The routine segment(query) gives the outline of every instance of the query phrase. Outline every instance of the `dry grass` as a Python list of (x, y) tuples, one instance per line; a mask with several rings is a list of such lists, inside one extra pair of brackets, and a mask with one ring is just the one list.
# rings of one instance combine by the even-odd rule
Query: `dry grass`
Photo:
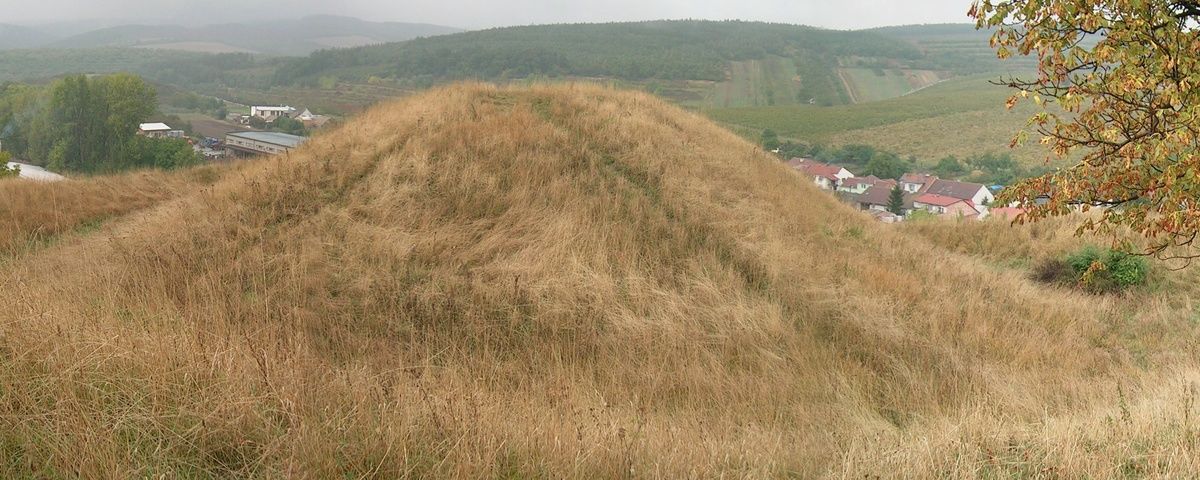
[(164, 200), (195, 191), (199, 187), (214, 182), (226, 168), (205, 167), (177, 173), (145, 172), (117, 176), (49, 183), (11, 179), (0, 183), (0, 255), (11, 256), (44, 244), (72, 231), (94, 229), (108, 219), (159, 204)]
[[(12, 286), (0, 309), (0, 477), (242, 477), (349, 478), (464, 477), (733, 477), (972, 474), (973, 470), (936, 467), (959, 458), (978, 458), (993, 438), (971, 434), (993, 425), (1059, 453), (1047, 458), (1065, 475), (1085, 471), (1083, 444), (1046, 436), (1040, 426), (1053, 419), (1091, 425), (1089, 413), (1109, 409), (1113, 384), (1129, 380), (1129, 402), (1154, 402), (1139, 386), (1171, 375), (1159, 365), (1178, 364), (1188, 322), (1175, 302), (1134, 311), (1117, 298), (1097, 299), (1034, 285), (1016, 270), (992, 267), (967, 254), (948, 254), (923, 237), (880, 226), (839, 204), (733, 134), (647, 95), (579, 85), (513, 89), (460, 84), (376, 108), (348, 127), (316, 138), (290, 157), (259, 161), (210, 187), (21, 258), (0, 270), (0, 282)], [(1191, 452), (1165, 448), (1159, 460)]]

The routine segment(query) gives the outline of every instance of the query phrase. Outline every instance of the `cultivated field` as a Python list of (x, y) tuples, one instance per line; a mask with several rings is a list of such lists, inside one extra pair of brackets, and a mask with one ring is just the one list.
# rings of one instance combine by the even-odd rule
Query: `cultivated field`
[(1010, 150), (1009, 145), (1016, 133), (1024, 128), (1029, 117), (1035, 111), (1026, 103), (1011, 111), (1005, 109), (1004, 102), (1011, 92), (1006, 88), (988, 83), (998, 78), (999, 74), (950, 79), (903, 97), (862, 104), (828, 107), (798, 106), (716, 109), (699, 109), (713, 119), (753, 136), (763, 129), (773, 129), (782, 136), (806, 143), (817, 143), (829, 145), (866, 144), (905, 155), (915, 155), (922, 163), (930, 164), (947, 155), (965, 156), (990, 152), (1009, 152), (1027, 166), (1045, 162), (1045, 150), (1036, 144), (1036, 135), (1022, 148)]
[(903, 96), (936, 83), (942, 79), (936, 72), (927, 71), (872, 68), (839, 68), (838, 73), (854, 103), (863, 103), (884, 100)]
[[(236, 172), (204, 174), (200, 184), (149, 196), (146, 209), (74, 213), (108, 194), (0, 182), (1, 205), (47, 205), (34, 223), (0, 224), (8, 238), (23, 238), (47, 225), (76, 234), (15, 251), (0, 266), (0, 282), (13, 288), (0, 301), (0, 477), (379, 478), (1002, 477), (1191, 477), (1200, 472), (1193, 438), (1196, 332), (1193, 274), (1155, 269), (1153, 285), (1121, 296), (1095, 297), (1030, 281), (1028, 263), (1079, 245), (1064, 223), (1012, 229), (1006, 223), (881, 225), (839, 203), (756, 147), (702, 118), (647, 95), (579, 85), (505, 88), (471, 84), (439, 89), (372, 109), (344, 128), (319, 136), (291, 155), (244, 164)], [(135, 176), (88, 180), (79, 185), (141, 181)], [(83, 229), (96, 215), (115, 219)]]

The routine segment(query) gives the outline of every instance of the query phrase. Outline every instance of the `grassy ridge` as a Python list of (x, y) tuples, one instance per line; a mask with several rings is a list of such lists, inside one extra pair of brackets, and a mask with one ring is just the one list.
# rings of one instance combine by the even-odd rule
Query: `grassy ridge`
[[(260, 161), (202, 190), (0, 267), (0, 283), (38, 285), (0, 298), (0, 467), (2, 477), (116, 476), (261, 477), (649, 477), (917, 475), (991, 442), (967, 435), (944, 435), (946, 424), (1035, 428), (1051, 416), (1090, 412), (1110, 404), (1113, 381), (1132, 382), (1125, 394), (1140, 401), (1186, 341), (1178, 309), (1143, 308), (1165, 297), (1185, 302), (1191, 289), (1102, 301), (1033, 284), (1017, 270), (998, 268), (965, 254), (943, 253), (938, 242), (878, 224), (839, 203), (755, 147), (701, 118), (646, 95), (584, 85), (512, 89), (467, 85), (439, 89), (368, 111), (357, 123), (316, 138), (289, 156)], [(1101, 476), (1115, 462), (1085, 463), (1087, 444), (1051, 443), (1062, 455), (999, 464), (999, 472), (1013, 477), (1038, 460), (1069, 476)], [(1163, 461), (1196, 456), (1194, 446), (1174, 443), (1137, 454)], [(954, 451), (926, 450), (924, 439), (962, 439)]]

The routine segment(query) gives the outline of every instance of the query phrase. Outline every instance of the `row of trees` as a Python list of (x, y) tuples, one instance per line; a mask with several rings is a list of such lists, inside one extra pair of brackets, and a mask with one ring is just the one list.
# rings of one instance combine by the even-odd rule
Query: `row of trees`
[(0, 125), (5, 125), (0, 137), (6, 150), (27, 161), (59, 171), (90, 172), (109, 172), (144, 167), (174, 168), (199, 163), (200, 159), (185, 141), (177, 140), (144, 138), (137, 135), (138, 125), (152, 117), (157, 109), (157, 96), (154, 88), (139, 77), (129, 74), (116, 74), (106, 76), (90, 77), (82, 75), (66, 77), (47, 86), (11, 85), (0, 87)]

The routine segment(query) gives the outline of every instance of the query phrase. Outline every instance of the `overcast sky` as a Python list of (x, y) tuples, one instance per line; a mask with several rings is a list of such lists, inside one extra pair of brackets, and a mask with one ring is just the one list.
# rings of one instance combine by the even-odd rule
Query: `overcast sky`
[(591, 22), (689, 18), (761, 20), (845, 29), (904, 24), (965, 22), (970, 0), (614, 0), (592, 1), (542, 0), (35, 0), (0, 0), (0, 23), (43, 23), (48, 21), (111, 20), (133, 20), (158, 23), (219, 23), (258, 18), (296, 18), (311, 14), (339, 14), (377, 21), (397, 21), (429, 23), (466, 28), (569, 22)]

